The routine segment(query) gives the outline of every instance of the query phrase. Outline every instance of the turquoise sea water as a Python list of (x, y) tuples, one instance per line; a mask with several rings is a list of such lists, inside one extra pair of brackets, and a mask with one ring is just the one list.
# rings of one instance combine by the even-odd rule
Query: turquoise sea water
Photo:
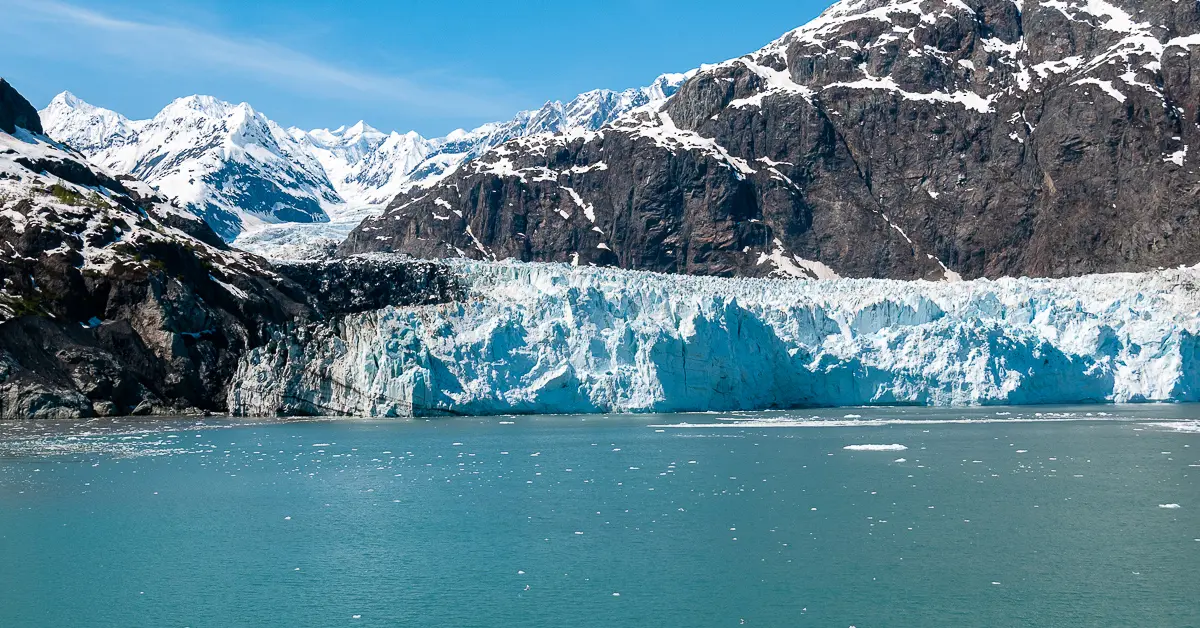
[[(947, 410), (879, 409), (753, 414), (632, 417), (530, 417), (415, 421), (324, 421), (249, 423), (210, 419), (0, 425), (0, 626), (922, 626), (1200, 626), (1200, 438), (1195, 421), (1200, 407), (1148, 407)], [(861, 445), (902, 445), (891, 450), (846, 450)]]

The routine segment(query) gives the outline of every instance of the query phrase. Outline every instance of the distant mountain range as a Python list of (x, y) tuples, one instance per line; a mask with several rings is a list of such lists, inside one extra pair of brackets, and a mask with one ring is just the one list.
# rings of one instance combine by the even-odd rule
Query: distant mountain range
[(568, 103), (549, 102), (538, 110), (521, 112), (509, 121), (490, 123), (471, 131), (459, 130), (444, 137), (428, 139), (416, 133), (382, 133), (363, 122), (333, 130), (284, 129), (245, 103), (235, 105), (207, 96), (191, 96), (174, 101), (151, 120), (131, 120), (118, 113), (88, 104), (67, 91), (59, 95), (39, 113), (48, 135), (74, 148), (95, 164), (113, 172), (135, 176), (153, 185), (158, 191), (201, 216), (226, 240), (268, 224), (325, 222), (348, 214), (358, 220), (381, 208), (402, 191), (436, 182), (479, 154), (510, 140), (535, 134), (597, 129), (634, 108), (667, 100), (687, 77), (683, 75), (663, 75), (647, 87), (622, 91), (596, 90), (582, 94)]

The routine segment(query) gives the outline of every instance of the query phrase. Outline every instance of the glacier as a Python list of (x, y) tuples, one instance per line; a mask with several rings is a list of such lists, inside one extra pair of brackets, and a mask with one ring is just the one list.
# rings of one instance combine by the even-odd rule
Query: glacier
[(804, 280), (691, 277), (568, 265), (447, 260), (466, 297), (450, 304), (392, 308), (347, 316), (326, 325), (283, 333), (243, 358), (229, 393), (229, 409), (239, 415), (311, 414), (389, 417), (539, 413), (625, 413), (744, 410), (877, 404), (964, 405), (1193, 401), (1200, 399), (1200, 372), (1196, 367), (1200, 318), (1200, 268), (1059, 279), (1009, 279), (943, 283), (860, 279)]

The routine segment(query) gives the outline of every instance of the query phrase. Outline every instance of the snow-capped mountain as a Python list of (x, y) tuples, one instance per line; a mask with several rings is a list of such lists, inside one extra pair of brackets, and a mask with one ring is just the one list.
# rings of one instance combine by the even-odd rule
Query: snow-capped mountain
[(398, 193), (402, 184), (409, 182), (407, 177), (433, 150), (433, 144), (415, 132), (384, 134), (361, 121), (349, 128), (341, 127), (335, 130), (318, 129), (308, 132), (293, 128), (288, 131), (296, 141), (305, 146), (323, 166), (327, 175), (344, 202), (353, 206), (367, 206), (385, 203)]
[(432, 186), (488, 150), (512, 139), (546, 134), (596, 130), (638, 107), (660, 104), (674, 94), (690, 74), (667, 74), (659, 77), (649, 86), (625, 91), (596, 90), (582, 94), (568, 103), (552, 101), (537, 110), (520, 112), (509, 121), (485, 124), (471, 131), (457, 130), (441, 138), (426, 139), (415, 133), (382, 133), (361, 122), (347, 129), (305, 131), (294, 128), (289, 131), (297, 141), (309, 146), (328, 174), (334, 187), (346, 202), (329, 210), (331, 222), (319, 224), (279, 224), (242, 235), (236, 241), (237, 246), (264, 256), (282, 258), (312, 258), (328, 256), (363, 219), (378, 215), (391, 200), (404, 191)]
[(539, 109), (520, 112), (510, 120), (486, 124), (470, 131), (459, 129), (443, 137), (427, 139), (414, 132), (384, 134), (361, 121), (349, 128), (305, 130), (293, 128), (289, 131), (296, 140), (307, 145), (324, 167), (335, 188), (347, 204), (355, 206), (386, 204), (404, 190), (433, 183), (483, 152), (512, 139), (534, 135), (598, 129), (637, 107), (663, 102), (677, 91), (688, 75), (667, 74), (659, 77), (649, 86), (622, 91), (598, 90), (587, 92), (566, 103), (552, 100)]
[(221, 236), (229, 240), (252, 224), (280, 222), (319, 222), (329, 220), (324, 208), (341, 203), (318, 160), (283, 129), (245, 103), (235, 105), (202, 95), (175, 100), (151, 120), (131, 121), (114, 112), (91, 106), (68, 93), (58, 95), (41, 114), (48, 134), (85, 154), (92, 162), (110, 170), (139, 177), (205, 218)]
[(624, 115), (599, 133), (519, 138), (492, 150), (430, 189), (413, 190), (350, 235), (341, 252), (396, 252), (424, 258), (461, 257), (593, 264), (674, 273), (752, 276), (925, 278), (1061, 276), (1191, 265), (1200, 260), (1200, 176), (1190, 147), (1200, 145), (1200, 92), (1192, 78), (1200, 72), (1200, 13), (1195, 2), (1157, 0), (841, 0), (814, 20), (750, 54), (703, 68), (663, 104)]
[(40, 112), (48, 134), (80, 151), (94, 163), (113, 171), (138, 176), (205, 218), (228, 241), (246, 233), (246, 247), (269, 254), (283, 242), (299, 245), (336, 243), (365, 217), (376, 214), (401, 191), (436, 182), (483, 152), (512, 139), (542, 133), (597, 129), (634, 108), (667, 99), (685, 79), (685, 75), (662, 75), (650, 86), (622, 91), (598, 90), (583, 94), (568, 103), (550, 102), (536, 111), (521, 112), (509, 121), (487, 124), (470, 131), (458, 130), (442, 138), (426, 139), (415, 133), (382, 133), (363, 122), (333, 130), (284, 129), (246, 104), (234, 105), (204, 95), (178, 99), (151, 120), (133, 121), (115, 112), (91, 105), (64, 91)]

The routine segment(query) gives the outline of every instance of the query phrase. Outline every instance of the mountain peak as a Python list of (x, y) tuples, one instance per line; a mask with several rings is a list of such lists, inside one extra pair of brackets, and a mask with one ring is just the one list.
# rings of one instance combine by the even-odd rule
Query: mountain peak
[(54, 97), (50, 102), (50, 106), (58, 105), (72, 109), (90, 108), (92, 105), (80, 99), (70, 91), (63, 91)]
[[(102, 141), (98, 135), (123, 136), (129, 133), (133, 126), (131, 122), (119, 113), (90, 104), (68, 91), (64, 91), (54, 97), (46, 107), (39, 112), (46, 133), (61, 141), (65, 141), (74, 146), (90, 146), (97, 141)], [(87, 140), (79, 134), (89, 135)]]
[(350, 129), (345, 130), (344, 135), (349, 136), (360, 136), (370, 134), (376, 134), (381, 135), (380, 131), (361, 120), (349, 128)]
[(183, 112), (195, 112), (205, 116), (214, 117), (223, 117), (240, 110), (250, 115), (255, 115), (254, 109), (247, 103), (234, 104), (209, 95), (193, 95), (176, 99), (165, 108), (159, 115), (168, 114), (177, 115)]

